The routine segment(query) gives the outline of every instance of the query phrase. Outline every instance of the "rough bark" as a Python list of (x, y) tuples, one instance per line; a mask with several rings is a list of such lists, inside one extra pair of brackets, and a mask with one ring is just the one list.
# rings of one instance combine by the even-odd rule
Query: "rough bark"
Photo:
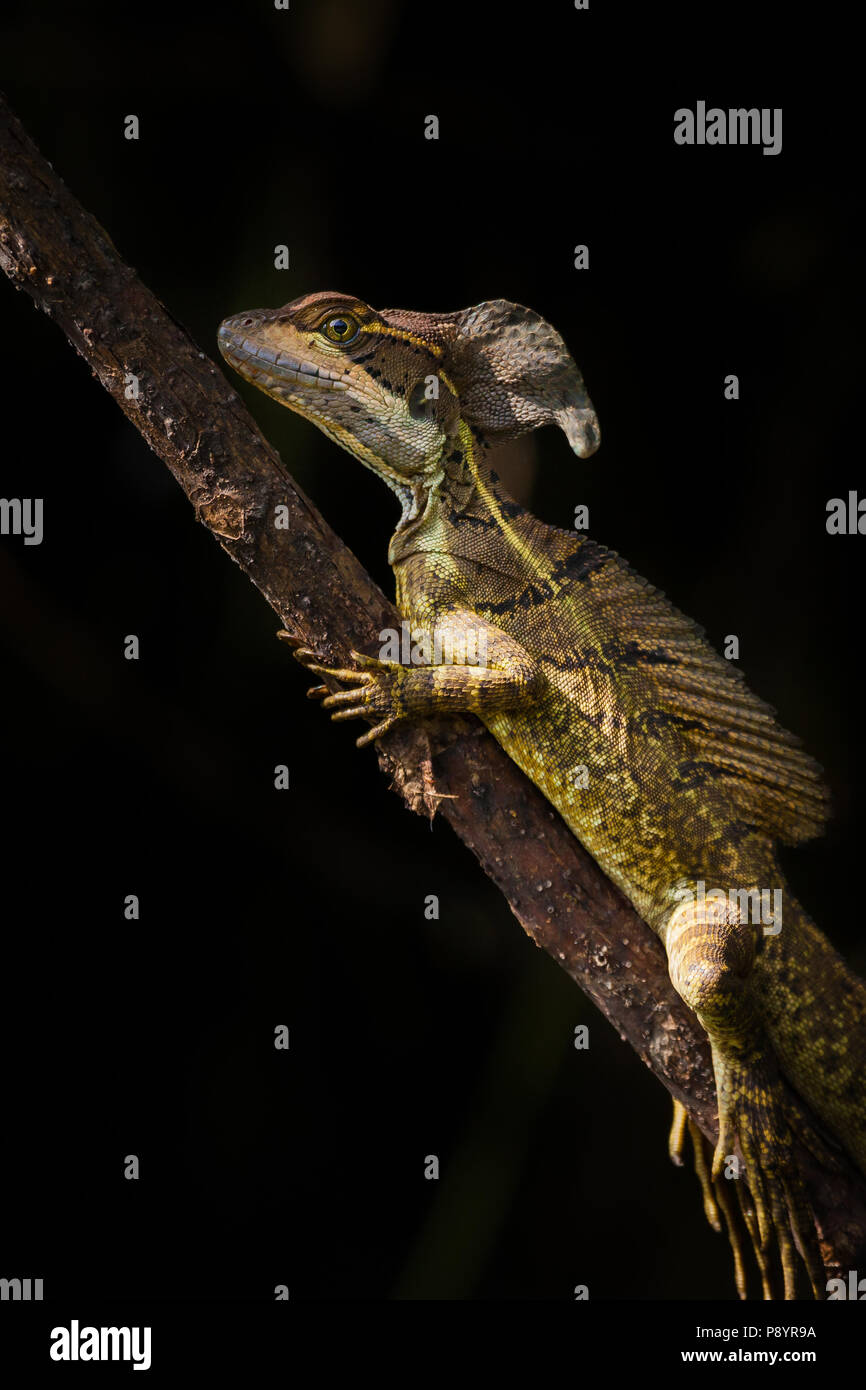
[[(287, 628), (334, 665), (345, 665), (351, 648), (378, 650), (378, 632), (400, 622), (390, 603), (292, 480), (222, 373), (123, 262), (104, 230), (76, 201), (0, 98), (0, 263), (11, 281), (53, 318), (186, 493), (198, 517), (264, 595)], [(399, 727), (378, 744), (378, 760), (393, 786), (413, 810), (427, 814), (438, 808), (506, 898), (525, 931), (567, 971), (672, 1094), (682, 1101), (711, 1142), (716, 1138), (715, 1088), (704, 1034), (670, 986), (661, 945), (532, 784), (520, 773), (480, 724), (468, 719), (435, 724), (427, 731)], [(845, 1268), (866, 1262), (866, 1185), (852, 1169), (830, 1174), (802, 1151), (810, 1195), (832, 1264)], [(288, 508), (288, 529), (274, 527), (275, 506)], [(138, 396), (129, 390), (130, 373), (138, 379)]]

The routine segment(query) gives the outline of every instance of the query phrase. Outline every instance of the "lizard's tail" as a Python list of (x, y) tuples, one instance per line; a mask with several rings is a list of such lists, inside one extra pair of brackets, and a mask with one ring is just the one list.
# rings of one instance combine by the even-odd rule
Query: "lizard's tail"
[(866, 986), (846, 964), (786, 888), (782, 926), (778, 934), (766, 936), (751, 973), (750, 988), (758, 1002), (762, 1022), (785, 1079), (814, 1112), (827, 1131), (866, 1177)]

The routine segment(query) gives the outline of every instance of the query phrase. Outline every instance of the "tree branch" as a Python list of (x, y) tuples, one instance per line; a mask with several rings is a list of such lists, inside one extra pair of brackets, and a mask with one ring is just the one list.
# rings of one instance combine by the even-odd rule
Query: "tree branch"
[[(400, 625), (397, 612), (290, 477), (225, 378), (121, 259), (105, 232), (64, 187), (0, 97), (0, 263), (10, 279), (53, 318), (186, 493), (198, 517), (264, 595), (287, 628), (334, 665), (345, 666), (351, 648), (378, 650), (381, 629)], [(571, 834), (558, 815), (476, 720), (437, 722), (427, 731), (398, 727), (378, 747), (379, 760), (391, 783), (414, 811), (443, 814), (502, 892), (526, 932), (572, 976), (675, 1098), (682, 1101), (711, 1142), (716, 1136), (716, 1099), (708, 1048), (701, 1028), (671, 988), (660, 943)], [(802, 1149), (803, 1166), (830, 1263), (846, 1269), (866, 1260), (866, 1186), (852, 1168), (830, 1174)], [(275, 506), (288, 508), (288, 530), (274, 527)], [(138, 396), (128, 393), (129, 373), (138, 378)]]

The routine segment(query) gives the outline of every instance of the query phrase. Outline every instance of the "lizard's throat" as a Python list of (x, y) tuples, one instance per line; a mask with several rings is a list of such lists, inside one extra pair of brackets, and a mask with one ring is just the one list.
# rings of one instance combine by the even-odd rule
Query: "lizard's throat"
[(463, 447), (450, 444), (443, 452), (438, 466), (405, 484), (402, 497), (403, 511), (389, 548), (389, 562), (393, 563), (415, 552), (447, 548), (447, 536), (452, 535), (458, 518), (477, 514), (487, 520), (490, 514), (482, 492), (482, 483), (471, 458)]

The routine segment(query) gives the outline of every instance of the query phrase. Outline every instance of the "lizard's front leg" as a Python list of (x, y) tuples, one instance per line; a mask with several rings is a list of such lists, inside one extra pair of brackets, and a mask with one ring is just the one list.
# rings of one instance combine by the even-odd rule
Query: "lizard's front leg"
[(412, 665), (351, 652), (354, 668), (325, 667), (308, 648), (298, 647), (289, 634), (279, 634), (295, 644), (294, 656), (310, 671), (346, 683), (349, 688), (331, 694), (326, 685), (315, 686), (307, 694), (320, 699), (335, 721), (361, 717), (373, 720), (373, 727), (356, 741), (360, 748), (382, 736), (399, 721), (467, 712), (482, 715), (524, 707), (536, 700), (545, 679), (539, 667), (521, 645), (471, 611), (456, 610), (438, 618), (434, 626), (412, 628), (411, 652), (418, 658)]

